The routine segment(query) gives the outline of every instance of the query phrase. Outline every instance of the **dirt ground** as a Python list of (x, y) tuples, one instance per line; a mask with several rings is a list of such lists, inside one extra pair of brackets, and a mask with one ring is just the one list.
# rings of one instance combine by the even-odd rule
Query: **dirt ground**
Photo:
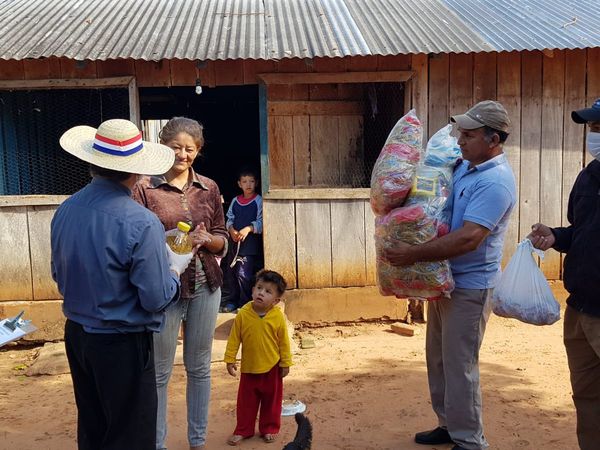
[[(314, 426), (314, 450), (340, 449), (448, 449), (452, 446), (419, 446), (413, 442), (413, 433), (435, 427), (436, 421), (429, 402), (424, 351), (424, 324), (419, 335), (407, 337), (391, 333), (389, 325), (380, 323), (301, 330), (303, 334), (315, 339), (316, 348), (299, 350), (285, 386), (285, 398), (298, 398), (309, 406), (307, 413)], [(571, 401), (566, 358), (562, 341), (562, 321), (551, 326), (537, 327), (493, 316), (489, 323), (481, 354), (481, 377), (483, 389), (485, 432), (492, 449), (505, 450), (526, 449), (567, 450), (576, 448), (574, 408)], [(75, 436), (76, 413), (69, 375), (25, 377), (22, 370), (30, 362), (32, 349), (8, 349), (0, 352), (0, 449), (76, 449)], [(230, 449), (224, 442), (234, 426), (237, 381), (227, 374), (223, 362), (214, 362), (213, 367), (213, 384), (207, 449)], [(185, 378), (182, 366), (176, 366), (170, 386), (169, 450), (187, 449), (185, 421)], [(285, 417), (279, 442), (269, 446), (256, 437), (243, 442), (243, 449), (281, 448), (296, 433), (293, 418)], [(222, 333), (217, 335), (217, 340), (226, 339)]]

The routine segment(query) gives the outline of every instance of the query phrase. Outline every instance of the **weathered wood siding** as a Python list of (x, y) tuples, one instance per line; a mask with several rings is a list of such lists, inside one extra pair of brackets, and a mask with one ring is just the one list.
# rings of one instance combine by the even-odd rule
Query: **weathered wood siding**
[(0, 277), (0, 301), (17, 300), (24, 300), (28, 301), (60, 299), (61, 297), (51, 276), (50, 265), (50, 223), (55, 210), (60, 202), (67, 197), (59, 196), (2, 196), (0, 200), (0, 257), (1, 264)]
[[(164, 86), (193, 86), (198, 75), (206, 87), (257, 83), (259, 73), (340, 72), (361, 72), (395, 70), (413, 70), (416, 76), (407, 84), (408, 104), (416, 108), (429, 136), (446, 124), (450, 114), (462, 112), (473, 103), (488, 98), (499, 100), (506, 106), (513, 122), (513, 128), (505, 149), (517, 179), (519, 198), (507, 235), (505, 261), (535, 221), (542, 220), (552, 225), (565, 224), (568, 194), (577, 174), (589, 159), (584, 148), (585, 128), (571, 123), (570, 111), (590, 104), (600, 94), (600, 49), (541, 52), (396, 56), (392, 57), (320, 58), (311, 61), (296, 59), (277, 61), (208, 61), (197, 73), (195, 62), (178, 60), (155, 62), (125, 60), (78, 63), (65, 59), (49, 58), (44, 60), (0, 61), (0, 80), (30, 80), (52, 78), (95, 78), (135, 75), (139, 87)], [(281, 269), (294, 287), (355, 286), (374, 285), (373, 218), (365, 195), (355, 195), (356, 189), (348, 189), (346, 194), (327, 197), (275, 199), (265, 195), (265, 253), (268, 265)], [(299, 84), (270, 90), (268, 100), (274, 108), (268, 122), (269, 168), (271, 187), (316, 186), (327, 169), (337, 173), (342, 185), (347, 149), (361, 152), (361, 118), (353, 110), (360, 99), (350, 85), (332, 84), (313, 85)], [(36, 221), (48, 224), (47, 211), (39, 211), (32, 207), (4, 207), (0, 213), (0, 227), (3, 232), (3, 244), (2, 299), (26, 299), (49, 298), (56, 295), (48, 273), (35, 277), (31, 274), (44, 270), (49, 246), (42, 233), (21, 243), (14, 234), (15, 223), (26, 224), (29, 230)], [(541, 267), (549, 278), (560, 277), (560, 256), (550, 251)], [(332, 142), (336, 143), (337, 152), (331, 152)]]
[[(286, 59), (278, 61), (250, 60), (205, 61), (199, 69), (195, 61), (183, 60), (164, 60), (159, 62), (138, 60), (76, 61), (65, 58), (49, 58), (38, 60), (0, 60), (0, 80), (27, 80), (77, 78), (102, 78), (132, 75), (136, 77), (138, 87), (194, 86), (197, 78), (201, 79), (202, 85), (210, 87), (250, 84), (257, 84), (257, 74), (264, 73), (309, 72), (341, 72), (407, 70), (410, 66), (410, 55), (401, 55), (397, 56), (378, 56), (335, 58), (317, 58), (313, 60), (297, 59)], [(298, 88), (298, 95), (304, 95), (305, 86)], [(326, 94), (313, 92), (312, 97)], [(323, 88), (313, 88), (314, 91), (323, 91)]]
[[(512, 216), (506, 239), (504, 263), (510, 258), (518, 242), (529, 232), (531, 225), (538, 221), (553, 225), (565, 225), (568, 195), (577, 174), (589, 160), (584, 148), (584, 127), (573, 124), (570, 117), (571, 110), (589, 105), (600, 93), (600, 49), (546, 52), (523, 52), (478, 54), (414, 55), (410, 67), (415, 73), (407, 89), (429, 136), (446, 124), (450, 115), (462, 112), (478, 101), (491, 98), (500, 101), (506, 106), (512, 121), (512, 132), (505, 148), (517, 182), (518, 202)], [(297, 240), (297, 285), (316, 287), (374, 284), (374, 257), (369, 252), (369, 244), (372, 240), (372, 222), (366, 218), (371, 212), (363, 200), (363, 215), (358, 214), (359, 199), (345, 199), (348, 205), (345, 210), (333, 206), (335, 202), (345, 200), (338, 198), (329, 200), (329, 208), (304, 205), (304, 199), (287, 200), (295, 205)], [(306, 121), (298, 133), (293, 120), (288, 120), (288, 127), (269, 127), (270, 174), (272, 178), (271, 187), (291, 187), (313, 177), (311, 165), (314, 161), (334, 170), (339, 162), (335, 154), (317, 156), (332, 146), (342, 148), (332, 122), (315, 132), (324, 133), (329, 145), (324, 145), (320, 138), (308, 139)], [(548, 279), (559, 279), (561, 274), (561, 256), (551, 249), (540, 264)], [(354, 249), (340, 248), (340, 232), (348, 235), (348, 247), (361, 233), (363, 229), (365, 238), (365, 258), (358, 257)], [(334, 226), (333, 210), (338, 212), (345, 211), (343, 231)], [(322, 233), (314, 243), (303, 242), (308, 236), (306, 227)], [(303, 150), (310, 143), (310, 160), (298, 153), (294, 142), (301, 142)], [(353, 277), (338, 277), (334, 264), (338, 265), (345, 260), (343, 271), (354, 273)], [(278, 172), (283, 155), (290, 155), (294, 156), (283, 172)], [(270, 120), (281, 121), (281, 117), (271, 115)], [(292, 132), (292, 138), (286, 139), (283, 134)], [(328, 262), (325, 257), (330, 249), (332, 254)], [(290, 96), (290, 89), (281, 89), (286, 95)], [(267, 262), (271, 256), (266, 248)], [(278, 227), (275, 219), (271, 226)], [(406, 69), (401, 63), (397, 68)]]
[[(514, 171), (517, 182), (519, 201), (512, 215), (506, 238), (504, 262), (511, 256), (517, 243), (527, 235), (533, 223), (540, 221), (552, 226), (567, 225), (566, 215), (568, 196), (577, 174), (590, 159), (584, 147), (584, 127), (574, 124), (571, 119), (571, 110), (589, 106), (600, 94), (600, 49), (581, 50), (556, 50), (544, 53), (539, 51), (461, 55), (437, 55), (427, 58), (422, 55), (414, 55), (412, 67), (418, 77), (413, 82), (413, 103), (421, 119), (427, 120), (429, 136), (447, 123), (448, 115), (462, 112), (466, 107), (484, 99), (495, 99), (505, 104), (512, 121), (512, 131), (504, 150)], [(561, 257), (551, 249), (540, 264), (548, 279), (559, 279), (561, 274)], [(428, 86), (427, 92), (415, 91), (415, 84)]]
[[(330, 186), (363, 187), (365, 181), (364, 174), (358, 174), (353, 162), (363, 160), (363, 115), (362, 90), (356, 92), (356, 96), (348, 98), (350, 93), (347, 89), (338, 94), (338, 85), (326, 84), (313, 86), (319, 88), (316, 100), (310, 89), (305, 91), (305, 98), (301, 100), (291, 100), (298, 95), (299, 89), (286, 85), (269, 86), (267, 104), (268, 120), (270, 187), (275, 188)], [(325, 91), (330, 100), (323, 100)], [(339, 100), (343, 96), (347, 97), (343, 100)]]
[(373, 236), (374, 217), (367, 198), (368, 194), (364, 188), (362, 198), (340, 199), (265, 199), (263, 212), (265, 249), (265, 266), (280, 270), (292, 288), (311, 288), (365, 286), (375, 284), (375, 254)]

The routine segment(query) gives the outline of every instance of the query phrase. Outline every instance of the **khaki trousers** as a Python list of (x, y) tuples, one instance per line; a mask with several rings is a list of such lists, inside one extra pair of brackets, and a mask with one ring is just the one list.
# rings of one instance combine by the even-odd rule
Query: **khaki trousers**
[(579, 445), (582, 450), (595, 450), (600, 448), (600, 317), (591, 316), (579, 312), (574, 308), (567, 306), (564, 317), (564, 340), (568, 361), (573, 397), (577, 415), (577, 434)]
[(455, 443), (466, 449), (473, 450), (482, 450), (489, 446), (483, 435), (482, 408), (481, 392), (479, 378), (479, 353), (491, 307), (491, 289), (457, 289), (453, 291), (451, 298), (430, 302), (427, 322), (426, 353), (429, 386), (433, 410), (437, 414), (440, 427), (446, 428)]

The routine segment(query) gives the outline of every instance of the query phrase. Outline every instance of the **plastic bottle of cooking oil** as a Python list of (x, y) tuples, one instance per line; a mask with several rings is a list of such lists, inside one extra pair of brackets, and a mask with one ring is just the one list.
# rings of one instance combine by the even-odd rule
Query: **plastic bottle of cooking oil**
[(175, 253), (184, 254), (191, 253), (193, 247), (192, 240), (189, 234), (191, 227), (188, 223), (182, 222), (177, 222), (177, 233), (171, 236), (167, 236), (167, 243)]

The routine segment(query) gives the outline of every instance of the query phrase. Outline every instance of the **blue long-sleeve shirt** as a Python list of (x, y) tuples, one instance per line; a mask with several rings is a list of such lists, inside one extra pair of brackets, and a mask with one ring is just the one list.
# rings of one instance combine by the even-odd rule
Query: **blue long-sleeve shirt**
[(82, 325), (87, 332), (96, 333), (159, 331), (162, 327), (165, 307), (179, 295), (179, 280), (170, 272), (163, 227), (157, 216), (131, 199), (129, 189), (123, 185), (103, 178), (94, 178), (92, 182), (62, 203), (56, 211), (51, 224), (51, 265), (52, 275), (64, 299), (63, 312), (67, 318)]
[(239, 256), (260, 255), (262, 252), (262, 241), (261, 237), (263, 225), (262, 210), (262, 197), (256, 193), (255, 196), (249, 199), (244, 198), (241, 194), (232, 200), (226, 215), (226, 228), (232, 227), (238, 231), (247, 226), (251, 225), (253, 229), (242, 243), (238, 254)]

